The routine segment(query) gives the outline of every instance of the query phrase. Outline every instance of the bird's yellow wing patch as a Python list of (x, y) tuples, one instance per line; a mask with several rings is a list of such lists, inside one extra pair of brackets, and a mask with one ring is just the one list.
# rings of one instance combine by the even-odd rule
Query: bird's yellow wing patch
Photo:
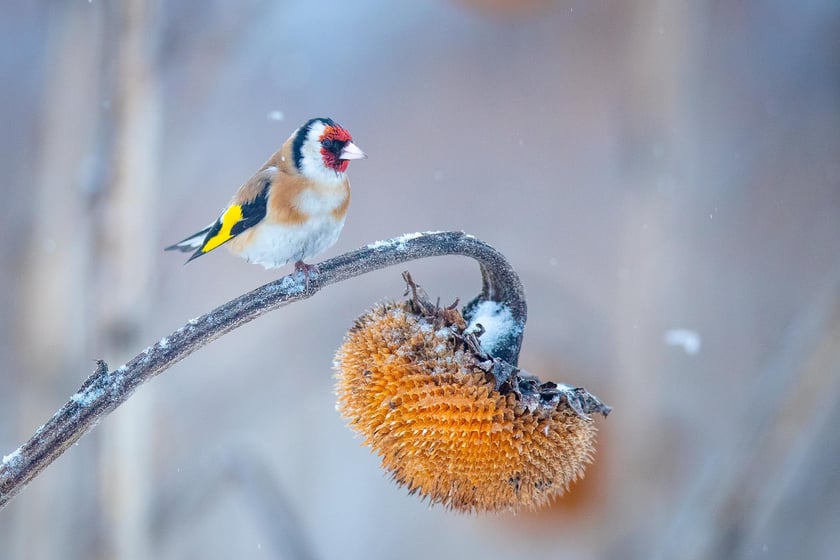
[(220, 219), (220, 229), (213, 235), (205, 240), (204, 244), (201, 248), (201, 253), (206, 253), (220, 246), (234, 237), (232, 231), (233, 227), (243, 219), (243, 213), (241, 205), (232, 205), (225, 210)]

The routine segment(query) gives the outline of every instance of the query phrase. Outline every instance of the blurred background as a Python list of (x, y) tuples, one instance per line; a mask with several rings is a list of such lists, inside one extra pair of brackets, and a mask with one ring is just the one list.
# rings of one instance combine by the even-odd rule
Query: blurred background
[[(600, 427), (597, 457), (584, 479), (547, 510), (516, 515), (464, 516), (431, 506), (394, 485), (334, 410), (332, 357), (351, 321), (376, 301), (403, 296), (402, 270), (390, 269), (328, 288), (312, 299), (272, 313), (209, 345), (145, 386), (43, 473), (0, 514), (0, 558), (112, 558), (517, 558), (574, 559), (835, 558), (840, 545), (840, 9), (833, 1), (598, 2), (533, 0), (327, 1), (5, 1), (0, 16), (0, 164), (3, 170), (0, 242), (0, 454), (11, 452), (64, 403), (103, 358), (116, 367), (192, 318), (290, 270), (266, 271), (218, 252), (183, 267), (184, 256), (161, 251), (215, 218), (234, 190), (307, 118), (328, 115), (349, 129), (370, 159), (350, 165), (353, 197), (344, 234), (324, 258), (407, 231), (453, 229), (474, 233), (505, 253), (522, 276), (530, 308), (521, 364), (544, 379), (584, 386), (615, 408)], [(432, 297), (470, 299), (480, 288), (478, 268), (468, 259), (449, 257), (407, 265)]]

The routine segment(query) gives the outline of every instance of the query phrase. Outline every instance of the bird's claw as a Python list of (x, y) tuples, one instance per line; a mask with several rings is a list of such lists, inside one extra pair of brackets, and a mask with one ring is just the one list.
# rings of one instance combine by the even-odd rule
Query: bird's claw
[(294, 264), (295, 271), (304, 275), (305, 283), (305, 287), (308, 291), (310, 280), (310, 276), (313, 272), (317, 274), (319, 270), (318, 265), (314, 264), (307, 264), (300, 260)]

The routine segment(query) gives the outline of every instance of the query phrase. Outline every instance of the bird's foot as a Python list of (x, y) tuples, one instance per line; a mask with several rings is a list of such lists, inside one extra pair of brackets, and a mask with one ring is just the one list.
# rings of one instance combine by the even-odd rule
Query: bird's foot
[(310, 276), (313, 272), (317, 274), (319, 270), (318, 265), (314, 264), (307, 264), (300, 260), (294, 264), (295, 271), (299, 273), (303, 273), (305, 281), (305, 287), (308, 291), (309, 287)]

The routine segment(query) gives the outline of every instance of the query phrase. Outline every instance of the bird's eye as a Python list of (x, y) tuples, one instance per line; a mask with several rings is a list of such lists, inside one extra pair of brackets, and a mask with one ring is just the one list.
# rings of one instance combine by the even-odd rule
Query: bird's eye
[(325, 150), (331, 151), (334, 147), (335, 142), (331, 139), (325, 139), (321, 141), (321, 144), (322, 148), (327, 149)]

